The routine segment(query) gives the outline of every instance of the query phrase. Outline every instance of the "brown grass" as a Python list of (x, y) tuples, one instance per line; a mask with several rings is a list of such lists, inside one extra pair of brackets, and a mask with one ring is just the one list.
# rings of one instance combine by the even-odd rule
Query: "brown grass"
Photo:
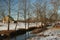
[(10, 31), (6, 30), (2, 30), (4, 31), (0, 31), (0, 34), (4, 34), (8, 36), (9, 36), (11, 32), (15, 32), (15, 30), (8, 30)]

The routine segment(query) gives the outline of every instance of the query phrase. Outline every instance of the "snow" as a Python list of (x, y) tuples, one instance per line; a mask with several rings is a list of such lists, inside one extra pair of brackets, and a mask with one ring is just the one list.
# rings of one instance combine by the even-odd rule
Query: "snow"
[[(1, 27), (0, 25), (0, 31), (5, 30), (7, 30), (8, 26), (8, 23), (2, 23), (0, 22)], [(18, 22), (16, 30), (20, 28), (21, 28), (25, 29), (25, 23), (19, 22)], [(16, 24), (14, 23), (10, 23), (9, 28), (11, 30), (15, 30)], [(29, 23), (29, 27), (36, 27), (36, 23)], [(26, 23), (26, 28), (27, 30), (28, 28), (28, 23)], [(37, 23), (40, 24), (42, 23)], [(38, 26), (40, 26), (39, 24)]]
[[(28, 39), (26, 40), (60, 40), (60, 35), (59, 37), (60, 33), (60, 29), (57, 29), (53, 30), (55, 29), (51, 30), (53, 29), (49, 29), (45, 31), (35, 35), (38, 35), (36, 36)], [(48, 36), (37, 36), (39, 35), (41, 34), (46, 35), (50, 35)], [(59, 35), (58, 36), (58, 34), (59, 34)]]

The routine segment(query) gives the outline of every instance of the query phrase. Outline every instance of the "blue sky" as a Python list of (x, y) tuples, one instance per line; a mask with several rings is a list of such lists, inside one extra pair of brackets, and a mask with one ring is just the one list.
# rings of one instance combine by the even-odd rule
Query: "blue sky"
[[(13, 4), (15, 5), (11, 6), (11, 9), (14, 9), (12, 10), (11, 11), (11, 15), (16, 21), (17, 17), (18, 7), (18, 0), (14, 0), (14, 3)], [(4, 0), (0, 0), (0, 6), (4, 7), (3, 8), (1, 8), (6, 10), (4, 11), (7, 16), (8, 14), (7, 4), (6, 6)], [(50, 0), (47, 0), (47, 5), (50, 6), (48, 9), (54, 9), (51, 7), (53, 6), (49, 4)], [(20, 19), (23, 19), (23, 16), (21, 15), (24, 15), (22, 10), (20, 10)], [(35, 1), (38, 2), (36, 0), (31, 0), (31, 2), (32, 6)], [(41, 2), (42, 4), (44, 0), (41, 0)], [(32, 13), (33, 9), (32, 7), (31, 12)], [(60, 10), (58, 10), (58, 13), (60, 13)], [(22, 7), (24, 6), (22, 5), (19, 6)], [(23, 8), (19, 8), (21, 9)], [(12, 4), (12, 3), (11, 2), (11, 4)], [(22, 4), (22, 3), (21, 2), (21, 4)], [(1, 10), (2, 9), (0, 9), (0, 10)], [(33, 16), (34, 15), (32, 15), (32, 16)], [(22, 16), (22, 17), (21, 18), (21, 16)]]

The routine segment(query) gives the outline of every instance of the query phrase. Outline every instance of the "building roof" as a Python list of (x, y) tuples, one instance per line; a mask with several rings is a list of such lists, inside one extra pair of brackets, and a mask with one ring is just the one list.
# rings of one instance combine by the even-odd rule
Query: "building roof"
[(7, 17), (8, 17), (12, 20), (14, 21), (13, 17), (12, 17), (8, 15)]

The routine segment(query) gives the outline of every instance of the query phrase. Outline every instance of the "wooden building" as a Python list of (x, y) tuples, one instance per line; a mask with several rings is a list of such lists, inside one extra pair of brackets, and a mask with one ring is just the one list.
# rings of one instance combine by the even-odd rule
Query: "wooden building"
[(10, 22), (10, 23), (14, 22), (14, 20), (11, 16), (7, 15), (9, 16), (5, 16), (2, 20), (3, 23), (7, 23)]

